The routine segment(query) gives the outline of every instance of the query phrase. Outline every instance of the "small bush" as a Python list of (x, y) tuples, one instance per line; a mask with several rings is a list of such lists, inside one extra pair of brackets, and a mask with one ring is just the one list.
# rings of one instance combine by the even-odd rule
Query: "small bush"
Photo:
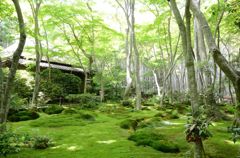
[(51, 105), (47, 107), (44, 111), (46, 113), (50, 115), (53, 114), (59, 114), (60, 113), (65, 109), (61, 106), (57, 105)]
[(143, 130), (138, 130), (127, 139), (137, 142), (136, 143), (136, 145), (150, 146), (157, 150), (164, 152), (169, 152), (173, 153), (178, 152), (180, 151), (178, 147), (173, 143), (170, 141), (168, 141), (167, 137), (159, 133), (159, 132), (152, 129), (141, 129)]
[(123, 105), (121, 106), (128, 107), (132, 107), (133, 106), (133, 102), (130, 100), (123, 100), (121, 104)]
[(138, 123), (136, 120), (131, 119), (127, 119), (125, 120), (120, 123), (120, 127), (124, 129), (134, 129), (134, 131), (137, 127)]
[(224, 110), (225, 112), (230, 114), (234, 114), (236, 110), (234, 106), (235, 105), (226, 105), (224, 108)]
[(138, 126), (139, 123), (145, 119), (146, 118), (138, 118), (134, 119), (127, 119), (121, 122), (120, 123), (120, 127), (124, 129), (131, 129), (136, 130)]
[(28, 120), (32, 120), (36, 119), (40, 117), (38, 113), (37, 112), (25, 109), (16, 110), (12, 109), (11, 109), (8, 114), (8, 120), (12, 122), (24, 121)]
[(98, 108), (98, 106), (100, 103), (100, 97), (93, 94), (85, 93), (87, 94), (69, 94), (66, 98), (68, 102), (75, 103), (79, 103), (80, 108), (83, 109), (94, 109)]
[(155, 104), (159, 104), (160, 102), (160, 97), (158, 96), (153, 96), (149, 98), (145, 100), (146, 101), (142, 104), (145, 106), (154, 106)]
[(17, 134), (10, 132), (12, 131), (7, 131), (5, 132), (0, 134), (0, 155), (7, 156), (7, 154), (14, 153), (16, 153), (20, 151), (20, 147), (19, 143), (20, 145), (19, 136)]
[(173, 110), (171, 113), (170, 117), (169, 115), (170, 119), (178, 119), (179, 117), (178, 111), (177, 110)]
[(52, 145), (51, 140), (47, 137), (35, 137), (34, 142), (33, 148), (36, 149), (45, 149)]
[(94, 121), (95, 119), (96, 118), (92, 115), (88, 113), (80, 113), (79, 119), (80, 118), (84, 120)]

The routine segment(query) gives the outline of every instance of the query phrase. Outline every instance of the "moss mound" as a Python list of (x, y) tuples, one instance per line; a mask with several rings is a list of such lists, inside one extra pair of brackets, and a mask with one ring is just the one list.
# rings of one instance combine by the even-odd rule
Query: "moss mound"
[(168, 109), (164, 111), (160, 111), (154, 116), (156, 117), (160, 117), (167, 120), (170, 119), (178, 119), (179, 118), (179, 114), (177, 110), (174, 110)]
[(18, 110), (11, 109), (8, 114), (8, 120), (12, 122), (17, 122), (21, 121), (32, 120), (36, 119), (40, 117), (38, 113), (37, 112), (26, 109), (22, 109)]
[(64, 109), (62, 113), (65, 114), (71, 114), (69, 115), (73, 114), (77, 114), (79, 112), (77, 110), (72, 108), (67, 108), (69, 109)]
[(157, 117), (152, 118), (143, 120), (142, 121), (138, 123), (137, 129), (146, 128), (150, 128), (161, 127), (162, 125), (161, 118)]
[(124, 129), (131, 129), (136, 130), (140, 122), (144, 120), (146, 118), (134, 118), (136, 119), (132, 118), (131, 119), (127, 119), (122, 121), (121, 123), (120, 121), (120, 127)]
[(140, 130), (137, 131), (128, 138), (129, 140), (137, 142), (136, 143), (136, 145), (150, 146), (155, 149), (159, 151), (170, 153), (175, 153), (180, 152), (180, 150), (177, 145), (167, 139), (166, 136), (162, 135), (163, 134), (158, 133), (158, 131), (151, 129), (145, 129), (147, 128)]
[(44, 113), (46, 113), (50, 115), (53, 114), (57, 114), (61, 113), (64, 109), (62, 106), (56, 105), (51, 105), (47, 107), (44, 111)]

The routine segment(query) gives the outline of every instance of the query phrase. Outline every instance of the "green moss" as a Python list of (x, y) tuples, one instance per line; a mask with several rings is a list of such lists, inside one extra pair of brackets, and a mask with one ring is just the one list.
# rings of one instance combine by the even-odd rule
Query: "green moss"
[(150, 146), (157, 150), (164, 152), (176, 153), (180, 152), (180, 150), (177, 145), (172, 142), (171, 142), (167, 140), (160, 140), (156, 141), (153, 141)]
[(128, 139), (136, 142), (136, 145), (150, 146), (155, 149), (164, 152), (168, 152), (172, 153), (179, 152), (180, 150), (173, 142), (169, 141), (167, 137), (161, 134), (157, 131), (152, 129), (142, 129), (144, 130), (139, 130), (137, 131), (128, 138)]
[(125, 120), (120, 123), (120, 127), (124, 129), (134, 129), (135, 130), (138, 124), (138, 121), (133, 119), (127, 119)]
[(47, 107), (44, 111), (46, 113), (50, 115), (53, 114), (59, 114), (60, 113), (65, 109), (61, 106), (57, 105), (51, 105)]
[(37, 112), (25, 109), (20, 109), (22, 110), (11, 111), (12, 112), (8, 114), (8, 120), (12, 122), (24, 121), (29, 120), (33, 120), (39, 118), (39, 114)]

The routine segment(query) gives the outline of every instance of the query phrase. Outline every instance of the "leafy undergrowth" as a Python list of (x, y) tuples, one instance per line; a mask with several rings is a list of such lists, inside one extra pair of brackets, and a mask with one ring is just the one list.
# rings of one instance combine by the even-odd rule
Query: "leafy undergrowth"
[[(119, 108), (115, 105), (108, 105), (111, 109), (103, 108), (97, 111), (87, 111), (72, 109), (68, 109), (59, 114), (49, 115), (41, 113), (39, 119), (8, 124), (16, 133), (28, 133), (31, 135), (45, 135), (53, 140), (54, 146), (44, 150), (36, 150), (27, 148), (16, 154), (7, 155), (10, 158), (54, 158), (58, 157), (71, 158), (93, 158), (97, 156), (99, 158), (142, 158), (180, 158), (191, 157), (193, 148), (192, 144), (186, 142), (184, 133), (185, 129), (186, 117), (181, 117), (178, 119), (167, 120), (154, 117), (160, 111), (156, 110), (135, 112), (128, 109)], [(219, 122), (210, 127), (213, 136), (204, 142), (206, 153), (208, 157), (215, 158), (235, 157), (240, 156), (240, 143), (233, 144), (229, 139), (231, 136), (227, 131), (227, 126), (231, 125), (231, 122)], [(134, 120), (144, 118), (140, 129), (136, 129), (139, 131), (146, 127), (159, 131), (159, 135), (163, 137), (157, 141), (162, 143), (162, 139), (172, 142), (177, 146), (180, 152), (174, 153), (166, 153), (156, 150), (163, 147), (151, 142), (155, 145), (155, 149), (147, 145), (142, 145), (138, 146), (136, 142), (128, 140), (128, 138), (136, 133), (132, 128), (124, 129), (120, 127), (121, 122), (127, 119)], [(157, 119), (160, 123), (155, 122)]]

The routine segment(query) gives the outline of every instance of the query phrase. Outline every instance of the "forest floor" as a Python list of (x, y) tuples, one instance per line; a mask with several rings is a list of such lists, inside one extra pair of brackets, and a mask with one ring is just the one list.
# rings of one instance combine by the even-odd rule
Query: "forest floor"
[[(95, 116), (95, 120), (80, 120), (76, 114), (59, 114), (49, 115), (41, 113), (41, 117), (37, 120), (25, 121), (14, 123), (9, 123), (10, 128), (17, 133), (27, 133), (34, 136), (46, 136), (52, 139), (54, 143), (54, 146), (43, 150), (39, 150), (27, 148), (22, 150), (16, 154), (11, 154), (6, 157), (11, 158), (162, 158), (183, 158), (191, 157), (192, 143), (187, 143), (185, 139), (185, 125), (187, 121), (186, 117), (182, 115), (179, 119), (163, 120), (161, 126), (157, 127), (161, 133), (165, 135), (179, 146), (181, 152), (177, 153), (164, 153), (147, 146), (136, 146), (134, 142), (127, 139), (134, 131), (120, 128), (120, 122), (128, 118), (145, 117), (152, 117), (159, 112), (156, 110), (145, 110), (137, 112), (127, 110), (121, 111), (113, 110), (117, 106), (113, 104), (109, 104), (106, 106), (112, 110), (106, 108), (101, 110), (89, 111), (83, 111)], [(214, 122), (210, 129), (213, 135), (214, 136), (204, 141), (204, 146), (208, 157), (215, 158), (236, 158), (240, 157), (240, 142), (234, 143), (230, 140), (231, 134), (227, 132), (227, 126), (231, 125), (231, 122), (222, 121), (220, 122)]]

